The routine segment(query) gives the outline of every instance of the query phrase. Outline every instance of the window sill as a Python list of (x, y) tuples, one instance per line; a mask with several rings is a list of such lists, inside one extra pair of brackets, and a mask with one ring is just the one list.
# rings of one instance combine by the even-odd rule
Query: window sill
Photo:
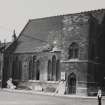
[(34, 80), (30, 80), (27, 82), (35, 82), (40, 83), (38, 82), (49, 83), (59, 83), (59, 81), (46, 81)]

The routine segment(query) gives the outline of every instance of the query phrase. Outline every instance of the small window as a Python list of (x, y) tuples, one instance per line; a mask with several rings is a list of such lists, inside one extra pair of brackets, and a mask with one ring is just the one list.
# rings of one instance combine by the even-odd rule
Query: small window
[(79, 48), (77, 43), (74, 42), (70, 45), (68, 54), (68, 56), (69, 54), (68, 59), (78, 58), (78, 56)]

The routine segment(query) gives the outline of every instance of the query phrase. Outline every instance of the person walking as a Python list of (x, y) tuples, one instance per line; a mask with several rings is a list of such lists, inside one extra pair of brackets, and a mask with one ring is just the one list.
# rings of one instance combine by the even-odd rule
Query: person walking
[(102, 93), (101, 89), (99, 89), (98, 92), (97, 96), (98, 98), (98, 105), (101, 105)]

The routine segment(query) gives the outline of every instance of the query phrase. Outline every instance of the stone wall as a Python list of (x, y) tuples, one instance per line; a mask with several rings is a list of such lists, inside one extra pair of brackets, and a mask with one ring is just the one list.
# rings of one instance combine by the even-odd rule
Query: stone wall
[(51, 81), (53, 82), (49, 81), (34, 81), (36, 80), (32, 81), (31, 80), (29, 81), (22, 81), (18, 82), (18, 88), (22, 88), (22, 86), (24, 90), (25, 88), (28, 89), (35, 91), (40, 91), (43, 92), (41, 91), (48, 92), (53, 92), (54, 93), (58, 85), (58, 82), (55, 82)]
[(68, 61), (70, 62), (62, 62), (61, 67), (62, 71), (64, 72), (65, 70), (66, 74), (66, 83), (68, 83), (68, 76), (72, 73), (74, 73), (76, 76), (76, 94), (79, 95), (87, 95), (87, 73), (88, 63), (87, 62), (83, 63), (85, 62), (72, 62)]
[[(87, 78), (88, 62), (88, 42), (89, 28), (89, 24), (88, 22), (89, 16), (85, 14), (78, 14), (74, 15), (70, 15), (64, 16), (64, 18), (62, 22), (63, 22), (63, 30), (62, 28), (63, 34), (63, 38), (62, 36), (63, 44), (63, 48), (62, 48), (63, 50), (62, 57), (61, 70), (66, 72), (66, 82), (68, 82), (67, 79), (68, 77), (72, 72), (75, 73), (76, 77), (76, 94), (79, 95), (87, 95)], [(68, 59), (68, 52), (70, 44), (74, 42), (77, 43), (79, 46), (79, 55), (77, 59), (77, 62), (74, 58), (73, 60)]]
[(82, 14), (78, 14), (76, 15), (72, 15), (74, 16), (70, 15), (64, 16), (64, 18), (62, 22), (63, 22), (63, 30), (62, 28), (63, 32), (63, 50), (65, 51), (64, 53), (66, 60), (68, 56), (68, 49), (70, 45), (72, 42), (76, 42), (79, 46), (79, 59), (83, 60), (87, 60), (88, 58), (88, 36), (89, 32), (87, 31), (89, 31), (89, 27), (88, 20), (89, 17)]

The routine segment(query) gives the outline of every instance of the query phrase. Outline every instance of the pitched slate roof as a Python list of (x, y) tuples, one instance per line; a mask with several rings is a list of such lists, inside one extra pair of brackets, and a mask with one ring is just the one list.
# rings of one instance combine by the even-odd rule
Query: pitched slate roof
[(51, 31), (56, 31), (61, 29), (62, 23), (62, 16), (55, 16), (53, 17), (44, 18), (29, 20), (29, 21), (23, 30), (18, 38), (18, 44), (14, 52), (15, 53), (28, 53), (35, 52), (35, 49), (38, 47), (43, 46), (47, 44), (48, 44), (48, 35), (49, 35)]
[(101, 10), (96, 10), (84, 12), (71, 14), (57, 16), (42, 18), (29, 20), (29, 21), (26, 25), (25, 27), (20, 34), (20, 36), (19, 36), (17, 41), (18, 43), (18, 44), (15, 50), (14, 49), (14, 53), (29, 53), (36, 52), (36, 50), (37, 48), (42, 46), (46, 46), (47, 43), (48, 45), (48, 38), (50, 34), (51, 36), (50, 32), (55, 32), (61, 30), (63, 26), (62, 22), (64, 17), (65, 16), (69, 16), (67, 15), (72, 16), (82, 14), (90, 14), (90, 13), (96, 17), (97, 17), (98, 20), (102, 20), (103, 18), (104, 17), (100, 16), (100, 14), (104, 16), (105, 12), (105, 9), (99, 9)]

